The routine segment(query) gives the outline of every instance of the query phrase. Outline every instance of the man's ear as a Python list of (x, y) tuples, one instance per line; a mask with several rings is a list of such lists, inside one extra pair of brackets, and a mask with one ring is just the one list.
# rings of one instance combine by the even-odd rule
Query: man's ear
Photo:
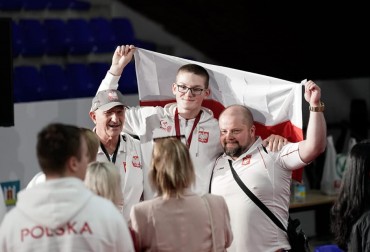
[(256, 130), (256, 129), (255, 125), (251, 125), (253, 126), (250, 128), (250, 133), (254, 138)]
[(89, 111), (89, 115), (92, 120), (94, 123), (95, 125), (96, 123), (96, 115), (94, 111), (90, 112)]
[(205, 90), (204, 89), (205, 97), (206, 98), (211, 94), (211, 90), (209, 88)]
[(78, 167), (79, 169), (77, 157), (72, 156), (72, 157), (69, 158), (67, 162), (68, 171), (73, 174), (79, 173), (78, 172)]
[(177, 86), (174, 82), (172, 85), (172, 91), (175, 96), (176, 96), (176, 92)]

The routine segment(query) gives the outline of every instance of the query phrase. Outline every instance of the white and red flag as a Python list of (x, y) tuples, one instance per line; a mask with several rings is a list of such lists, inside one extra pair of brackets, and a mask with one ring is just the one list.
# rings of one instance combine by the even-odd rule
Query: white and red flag
[[(194, 63), (203, 66), (208, 72), (210, 76), (209, 88), (211, 89), (211, 94), (207, 99), (203, 101), (203, 106), (212, 110), (216, 119), (225, 107), (234, 104), (243, 104), (250, 108), (254, 117), (256, 128), (256, 134), (260, 136), (264, 139), (271, 134), (275, 134), (283, 136), (291, 142), (295, 142), (303, 140), (302, 120), (302, 99), (303, 93), (302, 84), (244, 71), (200, 62), (150, 51), (141, 48), (137, 48), (134, 55), (140, 103), (141, 106), (163, 106), (168, 103), (176, 101), (171, 87), (176, 78), (177, 69), (185, 64)], [(293, 179), (301, 181), (303, 168), (293, 172)]]

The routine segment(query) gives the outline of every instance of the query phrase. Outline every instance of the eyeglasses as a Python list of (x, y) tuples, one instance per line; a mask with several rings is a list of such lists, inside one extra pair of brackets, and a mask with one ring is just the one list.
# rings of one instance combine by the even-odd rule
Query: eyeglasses
[(192, 88), (187, 87), (184, 85), (180, 85), (176, 84), (179, 92), (183, 93), (187, 93), (189, 89), (192, 95), (198, 95), (202, 94), (202, 93), (205, 89), (200, 88), (196, 87)]

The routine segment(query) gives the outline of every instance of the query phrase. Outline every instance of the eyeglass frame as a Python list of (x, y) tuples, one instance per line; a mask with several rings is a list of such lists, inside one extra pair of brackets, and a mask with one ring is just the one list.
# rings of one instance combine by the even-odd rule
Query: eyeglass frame
[[(203, 91), (207, 90), (207, 88), (202, 88), (196, 87), (190, 88), (184, 85), (179, 85), (181, 84), (173, 83), (177, 86), (177, 90), (181, 93), (186, 94), (190, 89), (191, 94), (194, 95), (201, 95)], [(180, 91), (180, 88), (186, 88), (186, 91)], [(195, 93), (193, 92), (199, 92), (199, 94)], [(199, 89), (200, 90), (195, 90), (195, 89)]]

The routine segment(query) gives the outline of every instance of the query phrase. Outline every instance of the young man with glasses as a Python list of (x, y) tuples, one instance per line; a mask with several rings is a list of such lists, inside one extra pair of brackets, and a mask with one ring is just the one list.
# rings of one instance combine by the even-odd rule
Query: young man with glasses
[[(196, 182), (193, 190), (200, 195), (208, 192), (212, 168), (218, 156), (222, 153), (222, 149), (219, 140), (220, 133), (217, 119), (215, 119), (211, 110), (202, 106), (202, 102), (210, 95), (209, 82), (209, 75), (206, 69), (196, 64), (186, 64), (178, 69), (175, 81), (172, 85), (172, 91), (176, 98), (176, 103), (170, 103), (162, 107), (133, 107), (126, 110), (125, 117), (124, 131), (130, 134), (137, 135), (140, 140), (143, 159), (144, 185), (144, 200), (153, 198), (154, 194), (148, 181), (148, 173), (151, 160), (153, 145), (153, 138), (170, 135), (175, 136), (185, 135), (184, 143), (188, 146), (191, 157), (194, 164), (196, 177)], [(114, 53), (112, 60), (112, 64), (106, 76), (99, 87), (98, 91), (109, 89), (117, 89), (119, 79), (125, 67), (132, 59), (135, 48), (132, 44), (124, 46), (118, 46)], [(271, 137), (270, 147), (279, 141), (280, 137)]]

